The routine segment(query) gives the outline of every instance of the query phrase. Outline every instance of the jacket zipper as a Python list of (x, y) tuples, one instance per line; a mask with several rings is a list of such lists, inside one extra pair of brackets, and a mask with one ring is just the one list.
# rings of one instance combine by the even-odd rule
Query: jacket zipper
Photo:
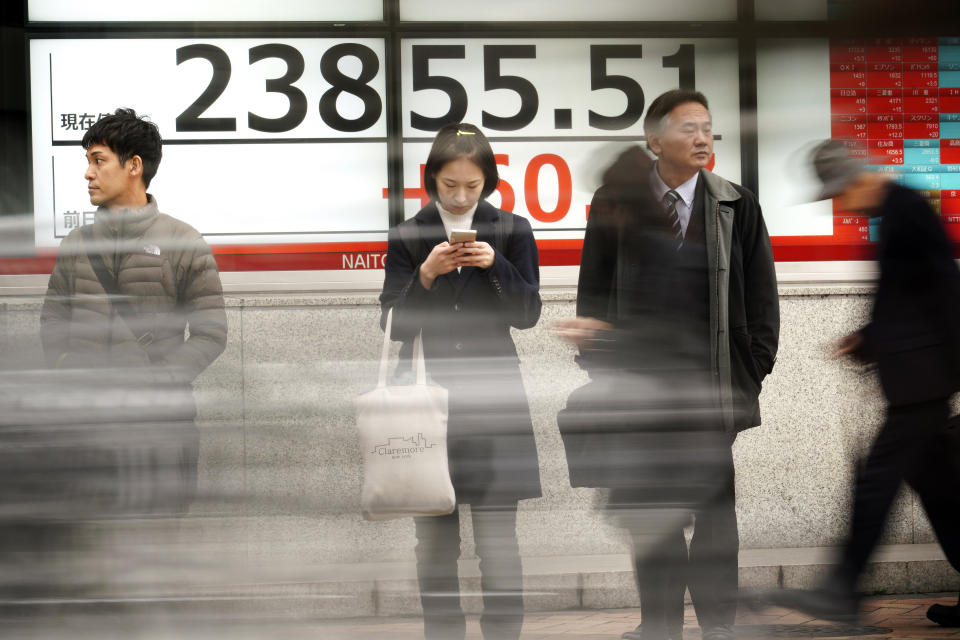
[(720, 236), (721, 238), (719, 214), (720, 205), (718, 200), (715, 209), (715, 215), (716, 239), (715, 246), (717, 247), (716, 258), (715, 281), (715, 288), (717, 301), (718, 315), (718, 324), (716, 337), (717, 343), (717, 347), (715, 351), (716, 361), (715, 376), (720, 377), (719, 365), (720, 335), (719, 310), (721, 306), (721, 293), (719, 287), (720, 257)]

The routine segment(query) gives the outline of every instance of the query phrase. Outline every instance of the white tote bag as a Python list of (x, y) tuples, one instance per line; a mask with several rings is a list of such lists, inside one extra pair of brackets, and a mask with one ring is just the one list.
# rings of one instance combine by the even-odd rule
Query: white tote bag
[(392, 317), (392, 308), (387, 317), (377, 388), (356, 398), (357, 423), (364, 460), (364, 479), (361, 497), (362, 514), (366, 520), (383, 520), (401, 517), (443, 515), (451, 513), (457, 504), (449, 473), (447, 451), (448, 391), (442, 387), (427, 384), (422, 343), (419, 334), (415, 340), (413, 356), (417, 374), (416, 385), (387, 386), (386, 381)]

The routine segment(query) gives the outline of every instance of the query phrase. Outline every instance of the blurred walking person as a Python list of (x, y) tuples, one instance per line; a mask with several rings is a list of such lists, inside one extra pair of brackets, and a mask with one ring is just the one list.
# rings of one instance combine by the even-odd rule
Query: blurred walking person
[[(818, 588), (809, 591), (787, 590), (766, 594), (772, 603), (797, 609), (824, 619), (851, 621), (857, 616), (860, 597), (856, 585), (879, 538), (891, 504), (904, 481), (917, 492), (950, 564), (960, 572), (960, 479), (952, 455), (948, 424), (950, 396), (960, 388), (960, 272), (953, 258), (951, 245), (940, 219), (921, 195), (865, 168), (860, 161), (850, 156), (842, 142), (830, 140), (817, 145), (810, 158), (823, 186), (820, 198), (835, 198), (841, 210), (880, 218), (877, 258), (880, 270), (870, 322), (838, 343), (834, 354), (876, 365), (888, 405), (886, 419), (858, 473), (855, 485), (851, 528), (838, 563)], [(930, 608), (934, 615), (952, 613), (956, 612)]]

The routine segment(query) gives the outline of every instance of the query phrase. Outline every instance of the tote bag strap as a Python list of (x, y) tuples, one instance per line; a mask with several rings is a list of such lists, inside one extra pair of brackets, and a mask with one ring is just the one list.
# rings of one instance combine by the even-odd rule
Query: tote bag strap
[[(391, 307), (388, 312), (388, 315), (384, 331), (384, 336), (379, 371), (378, 388), (385, 387), (391, 337), (392, 318), (393, 308)], [(413, 357), (417, 375), (417, 385), (426, 385), (425, 360), (422, 342), (422, 331), (416, 335), (414, 340), (413, 353)]]

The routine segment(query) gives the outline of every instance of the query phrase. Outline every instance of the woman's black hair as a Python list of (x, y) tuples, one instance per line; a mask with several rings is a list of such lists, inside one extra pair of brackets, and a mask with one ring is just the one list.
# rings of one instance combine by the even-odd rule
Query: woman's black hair
[(468, 123), (452, 123), (443, 126), (438, 132), (434, 140), (424, 168), (424, 187), (428, 195), (433, 199), (437, 199), (436, 175), (444, 165), (461, 157), (467, 157), (481, 169), (485, 179), (481, 199), (488, 197), (496, 188), (499, 179), (495, 157), (488, 141), (478, 127)]

